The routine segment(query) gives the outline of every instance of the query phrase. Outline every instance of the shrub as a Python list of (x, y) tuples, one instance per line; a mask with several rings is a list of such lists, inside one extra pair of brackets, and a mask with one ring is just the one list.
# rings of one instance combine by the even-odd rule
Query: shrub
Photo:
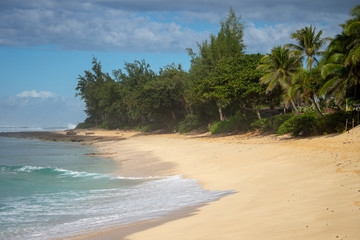
[(110, 126), (109, 122), (108, 121), (104, 121), (99, 127), (99, 128), (106, 129), (111, 129)]
[(134, 128), (135, 130), (143, 132), (150, 132), (156, 130), (154, 126), (151, 124), (147, 124), (145, 125), (139, 125)]
[(282, 135), (284, 134), (293, 132), (294, 128), (294, 127), (291, 121), (292, 118), (289, 119), (282, 124), (278, 129), (276, 133), (278, 134), (276, 135)]
[(346, 119), (350, 120), (349, 121), (354, 117), (352, 112), (347, 112), (341, 111), (343, 112), (337, 112), (325, 115), (324, 119), (323, 130), (324, 132), (331, 133), (340, 133), (344, 131), (345, 129), (345, 127)]
[(271, 132), (276, 133), (282, 124), (293, 116), (292, 114), (287, 114), (285, 115), (276, 115), (271, 117), (258, 120), (252, 123), (251, 126), (252, 129), (258, 129), (262, 131), (260, 132)]
[(309, 136), (318, 135), (320, 134), (318, 126), (318, 121), (320, 120), (321, 116), (316, 113), (308, 113), (304, 114), (298, 115), (292, 118), (291, 117), (294, 128), (292, 132), (292, 135), (297, 136)]
[(311, 105), (303, 107), (299, 106), (298, 108), (299, 112), (303, 113), (307, 113), (316, 112), (316, 108), (314, 104)]
[(188, 114), (185, 119), (181, 122), (179, 124), (178, 128), (178, 132), (182, 133), (186, 133), (199, 128), (201, 125), (200, 121), (199, 120), (198, 116), (197, 116), (193, 114)]
[(94, 123), (90, 123), (85, 121), (86, 122), (79, 123), (76, 127), (76, 129), (85, 129), (92, 128), (96, 126)]
[(264, 132), (269, 132), (267, 131), (273, 132), (277, 132), (278, 129), (282, 124), (293, 116), (293, 114), (287, 114), (285, 115), (279, 115), (273, 116), (269, 118), (268, 119), (265, 123), (265, 124), (262, 130)]
[(211, 134), (218, 134), (227, 132), (231, 132), (236, 130), (240, 130), (244, 131), (248, 130), (250, 126), (249, 121), (246, 121), (242, 115), (243, 114), (238, 113), (227, 120), (219, 121), (214, 123), (209, 126), (209, 131), (210, 129)]
[(268, 120), (268, 118), (262, 118), (260, 119), (259, 119), (255, 121), (252, 124), (251, 122), (250, 128), (253, 130), (261, 130), (263, 133), (263, 129), (265, 125)]
[(328, 114), (324, 116), (321, 116), (316, 113), (308, 113), (294, 116), (289, 119), (280, 126), (277, 132), (278, 136), (286, 133), (290, 133), (294, 136), (309, 136), (327, 134), (343, 132), (345, 128), (346, 119), (352, 119), (352, 112), (337, 112), (335, 113)]

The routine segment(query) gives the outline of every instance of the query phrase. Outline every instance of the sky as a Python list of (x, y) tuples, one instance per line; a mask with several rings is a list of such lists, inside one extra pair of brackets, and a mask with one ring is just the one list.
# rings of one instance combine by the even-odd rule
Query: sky
[(185, 0), (179, 1), (157, 0), (0, 0), (0, 126), (66, 126), (79, 123), (86, 118), (82, 101), (74, 94), (78, 76), (83, 74), (85, 70), (90, 70), (92, 57), (96, 57), (102, 64), (104, 72), (110, 73), (114, 70), (123, 68), (125, 62), (144, 59), (156, 72), (160, 68), (171, 63), (180, 64), (187, 70), (190, 66), (190, 59), (185, 49), (190, 48), (197, 49), (197, 42), (201, 42), (209, 38), (209, 34), (216, 34), (220, 27), (220, 21), (224, 21), (231, 6), (245, 24), (244, 39), (247, 53), (269, 53), (272, 47), (292, 42), (290, 34), (301, 28), (311, 24), (323, 32), (323, 37), (333, 37), (342, 31), (339, 25), (351, 17), (349, 12), (359, 2), (355, 0), (222, 0)]

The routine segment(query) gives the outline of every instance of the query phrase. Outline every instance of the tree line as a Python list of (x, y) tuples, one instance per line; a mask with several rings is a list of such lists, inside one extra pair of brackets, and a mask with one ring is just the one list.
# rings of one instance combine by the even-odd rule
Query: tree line
[(289, 108), (297, 115), (303, 107), (312, 106), (319, 116), (324, 116), (324, 108), (332, 107), (345, 111), (359, 103), (360, 64), (360, 5), (351, 10), (352, 18), (342, 24), (342, 33), (331, 39), (322, 37), (322, 32), (310, 25), (295, 31), (291, 36), (295, 43), (274, 47), (269, 54), (246, 54), (243, 40), (244, 24), (231, 8), (225, 21), (221, 22), (218, 34), (210, 34), (209, 39), (197, 44), (198, 50), (187, 49), (191, 62), (190, 70), (186, 71), (179, 65), (172, 64), (162, 67), (157, 74), (144, 60), (125, 63), (123, 69), (114, 70), (112, 75), (103, 72), (101, 63), (95, 57), (92, 61), (92, 69), (84, 71), (84, 75), (79, 75), (76, 95), (84, 100), (88, 117), (79, 127), (87, 127), (96, 126), (106, 128), (136, 128), (144, 130), (167, 129), (177, 131), (180, 125), (189, 124), (194, 128), (218, 121), (224, 121), (235, 115), (241, 115), (244, 120), (248, 122), (263, 118), (264, 109)]

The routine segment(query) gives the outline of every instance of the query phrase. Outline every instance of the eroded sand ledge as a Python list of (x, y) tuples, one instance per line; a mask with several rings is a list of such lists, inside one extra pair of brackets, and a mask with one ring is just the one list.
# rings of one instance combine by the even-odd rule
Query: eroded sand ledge
[[(184, 240), (199, 239), (203, 240), (248, 239), (254, 240), (289, 239), (347, 239), (356, 240), (360, 239), (360, 127), (342, 135), (333, 135), (303, 139), (280, 138), (273, 136), (262, 136), (250, 134), (216, 137), (206, 135), (180, 135), (176, 134), (154, 135), (143, 135), (133, 132), (105, 131), (95, 131), (91, 136), (121, 136), (122, 141), (107, 138), (108, 141), (92, 141), (102, 153), (111, 153), (110, 157), (118, 160), (121, 167), (118, 174), (124, 176), (170, 175), (179, 174), (187, 178), (198, 179), (204, 188), (212, 190), (234, 190), (236, 193), (188, 212), (179, 212), (168, 218), (132, 224), (120, 228), (79, 237), (87, 239), (118, 239), (141, 240), (153, 239), (160, 240)], [(78, 135), (85, 135), (85, 132), (78, 132)]]

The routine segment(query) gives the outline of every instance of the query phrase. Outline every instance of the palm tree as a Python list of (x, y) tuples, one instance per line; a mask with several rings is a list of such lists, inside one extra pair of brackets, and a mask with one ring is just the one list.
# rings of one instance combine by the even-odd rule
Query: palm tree
[(321, 76), (327, 80), (320, 90), (319, 93), (320, 96), (324, 96), (329, 95), (335, 97), (335, 103), (340, 106), (346, 93), (346, 90), (353, 80), (352, 74), (350, 73), (349, 68), (345, 67), (345, 61), (348, 50), (347, 51), (347, 46), (350, 39), (346, 35), (345, 37), (344, 33), (337, 35), (335, 39), (330, 43), (327, 54), (325, 56), (323, 65), (321, 69)]
[(310, 100), (310, 102), (314, 104), (315, 108), (320, 115), (323, 116), (323, 113), (322, 113), (318, 104), (316, 100), (316, 92), (318, 91), (320, 83), (320, 72), (318, 66), (311, 71), (307, 69), (302, 69), (294, 75), (292, 84), (289, 89), (289, 95), (292, 96), (299, 96), (306, 102)]
[[(269, 84), (266, 91), (268, 92), (273, 90), (275, 86), (279, 85), (287, 92), (290, 87), (293, 75), (300, 70), (302, 63), (302, 59), (300, 51), (290, 51), (289, 47), (283, 46), (279, 46), (273, 48), (270, 54), (264, 56), (261, 60), (261, 64), (257, 68), (266, 74), (260, 79), (263, 84)], [(298, 109), (296, 107), (292, 98), (288, 100), (290, 100), (295, 112), (298, 113)]]
[(316, 32), (316, 28), (311, 25), (309, 27), (305, 27), (296, 31), (296, 32), (291, 35), (291, 38), (296, 40), (297, 44), (290, 44), (286, 45), (293, 49), (300, 51), (306, 56), (307, 68), (310, 72), (313, 63), (318, 61), (316, 57), (317, 55), (321, 55), (323, 53), (319, 50), (326, 44), (326, 42), (330, 40), (330, 38), (321, 38), (322, 33), (321, 29), (317, 34)]
[(340, 106), (348, 88), (355, 85), (354, 94), (354, 100), (358, 99), (357, 98), (358, 87), (360, 84), (360, 13), (360, 4), (353, 9), (352, 14), (354, 18), (347, 21), (346, 24), (340, 25), (344, 28), (342, 34), (337, 35), (335, 39), (332, 40), (328, 48), (321, 71), (322, 77), (327, 80), (319, 92), (321, 96), (330, 95), (335, 96), (335, 103)]
[[(317, 55), (321, 55), (324, 53), (320, 50), (326, 43), (331, 38), (321, 38), (322, 31), (316, 32), (316, 28), (311, 25), (309, 27), (305, 27), (296, 31), (296, 32), (291, 35), (291, 38), (296, 40), (297, 44), (288, 44), (289, 47), (297, 50), (303, 53), (304, 56), (306, 56), (307, 67), (308, 73), (302, 73), (298, 76), (304, 76), (303, 83), (310, 82), (314, 79), (312, 72), (312, 66), (314, 62), (319, 63), (318, 59), (316, 57)], [(316, 108), (320, 115), (323, 115), (321, 111), (317, 100), (318, 98), (316, 92), (312, 86), (308, 84), (304, 84), (303, 86), (305, 93), (312, 93), (312, 96), (308, 96), (314, 104)]]
[(358, 64), (360, 61), (360, 5), (357, 5), (352, 11), (352, 15), (354, 18), (347, 21), (345, 26), (344, 27), (344, 31), (345, 35), (351, 38), (352, 40), (349, 45), (349, 52), (347, 57), (345, 60), (345, 66)]

